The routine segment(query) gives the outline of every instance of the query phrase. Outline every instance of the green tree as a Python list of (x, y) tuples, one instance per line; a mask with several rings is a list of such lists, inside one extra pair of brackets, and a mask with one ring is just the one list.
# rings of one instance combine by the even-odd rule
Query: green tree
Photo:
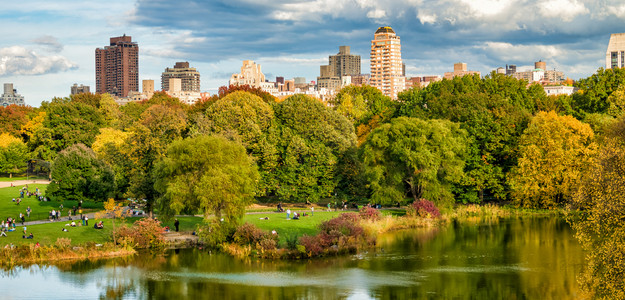
[(268, 193), (273, 193), (282, 201), (304, 201), (317, 202), (322, 198), (331, 196), (337, 184), (336, 176), (338, 159), (344, 152), (356, 145), (356, 138), (353, 125), (345, 118), (326, 106), (318, 100), (304, 95), (295, 95), (274, 106), (276, 126), (267, 131), (267, 142), (262, 145), (266, 160), (273, 164), (271, 160), (277, 157), (277, 164), (275, 170), (264, 169), (263, 173), (267, 175), (264, 179), (267, 183)]
[(154, 181), (152, 174), (155, 163), (163, 157), (169, 144), (176, 140), (182, 139), (187, 129), (187, 116), (183, 107), (174, 101), (174, 104), (156, 104), (151, 106), (142, 113), (139, 121), (131, 128), (129, 137), (130, 145), (128, 152), (132, 166), (130, 176), (129, 194), (133, 197), (147, 199), (148, 203), (148, 210), (152, 211), (152, 205), (157, 197), (157, 193), (154, 189)]
[(247, 155), (244, 147), (239, 144), (218, 136), (198, 136), (174, 142), (168, 147), (166, 156), (158, 163), (155, 169), (155, 188), (160, 194), (158, 201), (160, 213), (169, 216), (182, 212), (202, 213), (207, 217), (212, 213), (219, 219), (223, 218), (229, 223), (238, 221), (243, 215), (247, 206), (252, 203), (256, 185), (259, 179), (258, 172), (254, 163)]
[(574, 214), (569, 220), (576, 231), (576, 235), (587, 252), (587, 269), (579, 276), (584, 298), (591, 299), (625, 299), (625, 282), (622, 277), (625, 272), (625, 225), (623, 221), (625, 213), (625, 122), (622, 118), (618, 123), (613, 125), (607, 137), (599, 149), (597, 157), (592, 163), (592, 167), (584, 178), (573, 198), (574, 208), (579, 209), (579, 214)]
[(575, 187), (579, 182), (586, 167), (590, 164), (596, 151), (596, 145), (593, 132), (589, 125), (583, 123), (570, 116), (560, 116), (553, 112), (540, 112), (533, 118), (521, 137), (519, 151), (518, 165), (511, 171), (510, 184), (512, 191), (513, 201), (518, 205), (526, 207), (552, 208), (561, 205), (570, 200)]
[(232, 135), (236, 135), (233, 139), (242, 141), (246, 146), (250, 146), (256, 143), (261, 136), (272, 124), (274, 113), (272, 107), (257, 96), (247, 92), (237, 91), (228, 94), (215, 102), (206, 111), (206, 116), (209, 121), (207, 131), (214, 133), (221, 134), (225, 136)]
[(580, 90), (572, 95), (572, 105), (577, 114), (577, 117), (582, 118), (585, 113), (606, 113), (610, 106), (609, 96), (614, 92), (625, 85), (625, 69), (621, 68), (605, 69), (599, 68), (596, 73), (587, 78), (578, 80), (574, 85)]
[(59, 151), (77, 143), (81, 143), (90, 146), (99, 132), (99, 128), (103, 126), (104, 122), (102, 114), (93, 106), (79, 102), (73, 102), (68, 99), (62, 99), (56, 98), (49, 102), (42, 103), (42, 108), (46, 113), (43, 123), (44, 127), (50, 130), (52, 140), (54, 141), (54, 146), (52, 150)]
[(370, 132), (377, 126), (392, 116), (396, 107), (396, 102), (391, 100), (390, 97), (384, 96), (379, 89), (368, 85), (360, 86), (349, 85), (341, 90), (330, 102), (335, 111), (344, 116), (353, 123), (356, 128), (361, 127), (357, 132), (358, 140), (363, 141)]
[(129, 147), (132, 143), (130, 139), (131, 133), (109, 128), (101, 128), (100, 133), (93, 144), (93, 150), (96, 154), (98, 158), (102, 160), (111, 167), (115, 175), (116, 191), (113, 198), (119, 199), (124, 198), (130, 186), (130, 179), (133, 168), (131, 157), (131, 152)]
[(392, 203), (403, 202), (406, 196), (410, 196), (414, 199), (425, 198), (433, 201), (440, 205), (448, 205), (453, 201), (452, 185), (460, 182), (463, 176), (464, 161), (463, 154), (466, 142), (466, 132), (458, 127), (459, 125), (446, 120), (424, 120), (416, 118), (399, 117), (386, 124), (382, 125), (373, 131), (362, 146), (360, 153), (372, 193), (371, 200), (380, 203)]
[(48, 186), (46, 193), (54, 199), (62, 199), (77, 200), (88, 199), (98, 201), (103, 201), (109, 198), (115, 190), (115, 185), (114, 174), (110, 167), (102, 161), (97, 159), (95, 153), (89, 148), (82, 144), (75, 144), (60, 152), (52, 164), (51, 169), (52, 182)]
[(12, 174), (22, 172), (26, 170), (26, 166), (28, 159), (28, 149), (25, 143), (23, 143), (21, 139), (14, 137), (7, 133), (2, 133), (0, 136), (0, 173), (8, 173), (11, 178)]

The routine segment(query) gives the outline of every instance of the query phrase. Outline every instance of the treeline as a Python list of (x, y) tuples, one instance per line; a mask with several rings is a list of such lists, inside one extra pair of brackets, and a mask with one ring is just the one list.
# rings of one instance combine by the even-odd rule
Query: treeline
[(258, 89), (246, 87), (223, 87), (212, 99), (189, 106), (163, 93), (156, 93), (150, 100), (118, 106), (109, 95), (81, 94), (42, 103), (40, 108), (8, 106), (0, 109), (0, 173), (22, 173), (28, 160), (52, 162), (49, 196), (70, 199), (104, 200), (110, 197), (145, 199), (165, 213), (198, 212), (237, 215), (239, 206), (257, 199), (266, 199), (274, 202), (365, 201), (393, 205), (424, 198), (443, 206), (458, 202), (511, 202), (526, 207), (552, 208), (569, 203), (586, 172), (593, 164), (606, 135), (619, 123), (625, 104), (625, 70), (601, 70), (576, 84), (580, 90), (572, 96), (547, 97), (541, 87), (498, 74), (484, 77), (466, 76), (434, 83), (423, 89), (414, 88), (400, 94), (396, 102), (369, 86), (344, 88), (328, 105), (305, 95), (296, 95), (281, 101)]

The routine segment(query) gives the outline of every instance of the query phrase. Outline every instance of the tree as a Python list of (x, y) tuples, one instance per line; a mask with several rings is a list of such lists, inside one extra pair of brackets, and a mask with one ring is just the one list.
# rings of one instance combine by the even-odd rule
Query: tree
[(38, 109), (28, 106), (10, 105), (8, 106), (0, 106), (0, 133), (7, 133), (13, 136), (20, 136), (21, 132), (21, 128), (26, 124), (31, 116), (36, 114), (37, 110)]
[(462, 154), (465, 150), (466, 134), (457, 124), (444, 120), (424, 120), (416, 118), (399, 117), (386, 124), (381, 125), (371, 133), (361, 148), (360, 153), (371, 190), (371, 200), (378, 203), (392, 203), (403, 202), (406, 196), (410, 196), (416, 199), (425, 198), (435, 202), (439, 205), (448, 205), (453, 200), (452, 185), (460, 182), (463, 176), (464, 159)]
[(97, 159), (95, 153), (89, 148), (82, 144), (75, 144), (60, 152), (52, 164), (51, 171), (52, 182), (50, 183), (46, 192), (52, 198), (76, 200), (81, 200), (85, 198), (90, 200), (103, 201), (109, 198), (115, 190), (115, 185), (114, 174), (110, 167), (102, 161)]
[(272, 107), (257, 96), (247, 92), (237, 91), (228, 94), (224, 97), (218, 100), (206, 110), (206, 116), (209, 121), (208, 130), (213, 133), (221, 134), (225, 136), (235, 134), (234, 139), (241, 140), (246, 146), (250, 146), (258, 141), (260, 137), (272, 124), (274, 113)]
[(176, 140), (182, 139), (187, 129), (187, 115), (180, 103), (170, 99), (164, 99), (163, 101), (174, 101), (173, 104), (156, 104), (151, 106), (141, 114), (140, 120), (134, 124), (130, 131), (130, 135), (129, 160), (132, 164), (130, 179), (129, 194), (136, 198), (145, 199), (148, 201), (148, 211), (152, 211), (152, 206), (157, 196), (154, 186), (154, 181), (152, 174), (154, 168), (154, 164), (164, 156), (167, 148), (170, 143)]
[(579, 182), (585, 169), (591, 162), (596, 150), (593, 132), (589, 125), (583, 123), (570, 116), (560, 116), (553, 112), (540, 112), (533, 118), (521, 137), (520, 143), (518, 164), (512, 171), (510, 182), (512, 190), (513, 201), (518, 205), (528, 207), (553, 208), (570, 200), (574, 188)]
[(113, 243), (116, 244), (116, 238), (117, 234), (116, 227), (116, 219), (120, 219), (121, 222), (123, 222), (124, 218), (130, 215), (131, 210), (126, 210), (122, 203), (116, 203), (113, 198), (109, 198), (104, 204), (104, 211), (96, 213), (95, 217), (96, 219), (107, 218), (111, 220), (112, 227)]
[(580, 212), (569, 219), (582, 245), (587, 252), (587, 259), (588, 265), (580, 277), (584, 299), (625, 299), (625, 282), (622, 277), (625, 272), (625, 225), (623, 221), (625, 213), (625, 122), (622, 118), (618, 123), (612, 126), (607, 138), (601, 146), (596, 159), (592, 163), (592, 167), (584, 178), (573, 198), (573, 206)]
[(579, 90), (578, 92), (572, 95), (572, 106), (577, 111), (578, 117), (582, 116), (586, 113), (605, 113), (610, 106), (609, 97), (612, 93), (625, 85), (625, 69), (621, 68), (604, 69), (600, 68), (596, 73), (587, 78), (578, 80), (575, 85)]
[(277, 99), (274, 96), (258, 87), (252, 87), (248, 85), (230, 85), (228, 86), (221, 86), (218, 91), (219, 98), (222, 98), (233, 92), (241, 91), (253, 94), (261, 98), (265, 102), (270, 104), (275, 103)]
[(218, 219), (224, 218), (228, 223), (235, 222), (243, 216), (246, 207), (252, 202), (259, 176), (255, 164), (248, 156), (243, 146), (219, 136), (198, 136), (174, 142), (168, 147), (166, 155), (155, 167), (155, 188), (159, 193), (158, 203), (161, 214), (168, 216), (182, 212), (203, 213), (206, 219), (213, 213)]
[(131, 133), (109, 128), (101, 128), (100, 133), (96, 138), (92, 148), (99, 160), (100, 159), (110, 166), (114, 172), (116, 185), (115, 198), (119, 199), (125, 196), (130, 185), (130, 179), (132, 172), (133, 166), (131, 158), (131, 152), (128, 146), (132, 144), (130, 139)]
[(59, 151), (77, 143), (82, 143), (90, 147), (99, 131), (99, 128), (103, 126), (104, 122), (102, 114), (94, 107), (88, 104), (77, 102), (72, 102), (67, 99), (54, 98), (51, 103), (46, 102), (42, 103), (42, 108), (46, 113), (43, 125), (50, 131), (54, 147), (52, 150)]
[(356, 145), (356, 139), (353, 125), (344, 117), (324, 105), (320, 101), (304, 95), (295, 95), (274, 106), (276, 126), (268, 129), (266, 143), (262, 145), (267, 156), (262, 157), (271, 163), (272, 159), (276, 158), (277, 164), (275, 170), (263, 169), (263, 180), (267, 183), (268, 193), (273, 193), (282, 201), (304, 201), (316, 202), (324, 197), (328, 197), (332, 195), (337, 184), (336, 174), (338, 159), (344, 152)]
[(7, 133), (2, 133), (0, 136), (0, 173), (9, 173), (9, 178), (14, 173), (22, 172), (26, 169), (26, 165), (28, 160), (28, 149), (25, 143), (23, 143), (21, 139), (14, 137)]

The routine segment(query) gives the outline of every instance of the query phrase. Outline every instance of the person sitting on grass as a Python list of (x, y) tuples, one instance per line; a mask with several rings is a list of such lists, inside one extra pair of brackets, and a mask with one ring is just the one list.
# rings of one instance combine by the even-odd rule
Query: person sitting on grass
[(64, 232), (68, 232), (68, 230), (66, 228), (62, 228), (63, 233)]
[(94, 223), (94, 228), (97, 229), (103, 229), (103, 221), (101, 221), (99, 222), (95, 224)]
[(76, 227), (76, 224), (73, 220), (70, 224), (71, 227)]
[(34, 237), (33, 233), (29, 233), (31, 234), (27, 236), (25, 235), (23, 235), (23, 239), (33, 239)]
[(293, 218), (291, 219), (295, 220), (299, 220), (300, 217), (299, 213), (295, 212), (293, 214)]

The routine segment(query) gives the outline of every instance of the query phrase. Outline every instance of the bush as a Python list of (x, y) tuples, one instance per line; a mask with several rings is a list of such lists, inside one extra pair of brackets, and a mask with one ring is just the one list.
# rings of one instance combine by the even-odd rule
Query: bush
[(324, 250), (323, 243), (322, 239), (321, 239), (320, 235), (312, 236), (304, 235), (299, 239), (300, 243), (304, 248), (308, 255), (312, 257), (320, 255), (323, 251)]
[(419, 199), (410, 205), (407, 210), (407, 214), (414, 217), (415, 216), (426, 218), (430, 217), (432, 218), (436, 218), (440, 217), (440, 213), (438, 208), (436, 207), (434, 203), (425, 199)]
[(233, 241), (240, 245), (254, 245), (258, 243), (265, 238), (266, 234), (264, 231), (254, 225), (249, 223), (245, 223), (237, 228), (233, 236)]
[(163, 233), (163, 229), (160, 222), (152, 218), (144, 218), (136, 221), (132, 226), (133, 227), (121, 226), (115, 230), (120, 241), (124, 241), (126, 243), (129, 241), (133, 241), (136, 248), (159, 248), (164, 246), (165, 242)]
[(298, 235), (295, 233), (294, 233), (286, 236), (286, 244), (288, 249), (292, 250), (296, 249), (296, 248), (298, 244)]
[(207, 223), (198, 229), (198, 235), (202, 241), (204, 241), (208, 247), (215, 248), (219, 248), (223, 242), (231, 241), (233, 236), (236, 231), (236, 225), (228, 222), (222, 222), (216, 219), (211, 220), (213, 221), (208, 221)]
[(277, 247), (277, 242), (276, 240), (271, 238), (272, 237), (266, 237), (262, 239), (259, 244), (260, 248), (264, 250), (275, 250)]
[(364, 206), (361, 210), (360, 209), (359, 215), (361, 219), (366, 220), (378, 221), (381, 217), (381, 214), (379, 210), (369, 207)]

